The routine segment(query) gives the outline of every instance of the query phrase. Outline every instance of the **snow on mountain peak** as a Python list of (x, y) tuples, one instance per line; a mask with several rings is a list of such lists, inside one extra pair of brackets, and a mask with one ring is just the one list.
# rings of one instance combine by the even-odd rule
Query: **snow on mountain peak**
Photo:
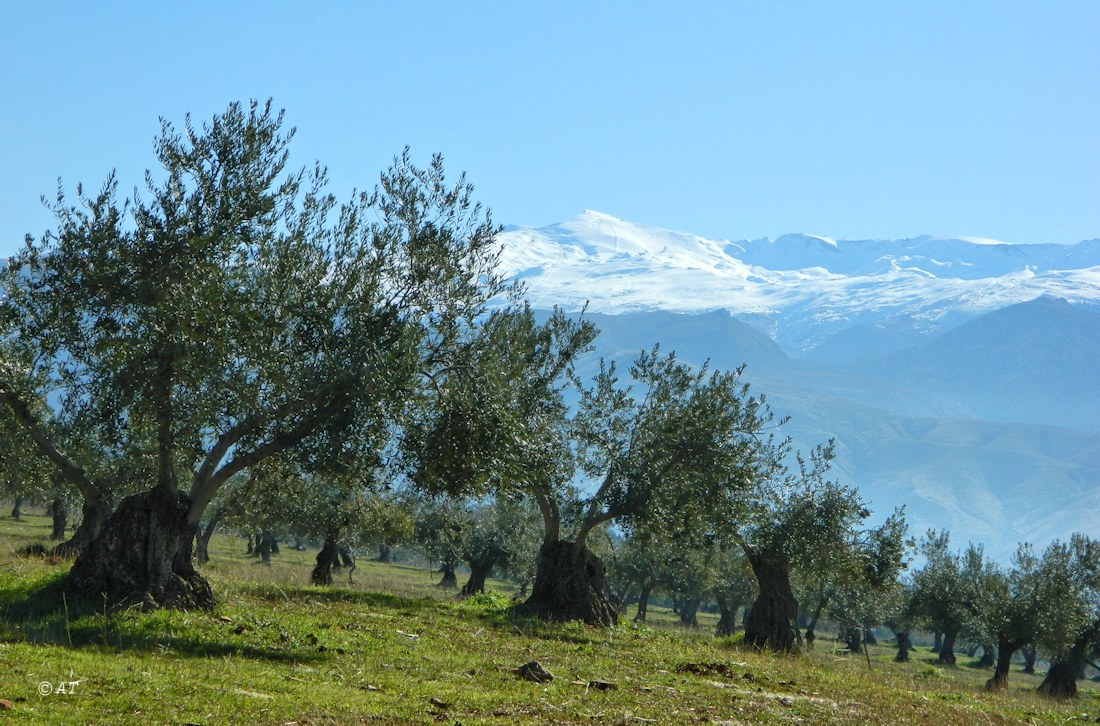
[(953, 239), (958, 239), (971, 244), (978, 245), (990, 246), (1007, 245), (1008, 243), (998, 240), (983, 237), (965, 236), (957, 236)]
[(823, 330), (899, 321), (931, 331), (946, 324), (1046, 294), (1100, 305), (1100, 245), (1086, 241), (1077, 245), (1013, 245), (978, 237), (918, 237), (905, 240), (839, 240), (822, 235), (790, 234), (774, 239), (732, 242), (632, 223), (602, 212), (587, 209), (575, 219), (541, 228), (512, 227), (500, 235), (502, 271), (525, 282), (532, 303), (545, 308), (556, 304), (575, 310), (586, 304), (595, 312), (617, 313), (656, 309), (687, 312), (723, 309), (752, 320), (782, 342), (801, 348), (811, 347)]
[(813, 235), (805, 235), (808, 237), (819, 240), (830, 247), (837, 248), (838, 244), (834, 238), (825, 236)]

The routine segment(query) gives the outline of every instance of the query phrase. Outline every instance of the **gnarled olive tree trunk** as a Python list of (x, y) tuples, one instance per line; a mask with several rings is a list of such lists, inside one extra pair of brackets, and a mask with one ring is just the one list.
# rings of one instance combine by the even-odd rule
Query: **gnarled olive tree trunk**
[(860, 627), (853, 625), (849, 625), (844, 628), (843, 639), (847, 650), (851, 653), (858, 653), (862, 652), (863, 636), (863, 631)]
[(263, 565), (270, 565), (271, 559), (271, 555), (276, 552), (275, 539), (271, 532), (265, 529), (261, 529), (255, 536), (255, 546), (251, 556), (260, 558)]
[(463, 586), (461, 590), (461, 596), (466, 597), (485, 592), (485, 583), (494, 565), (492, 560), (475, 560), (468, 563), (470, 570), (470, 575), (467, 581)]
[(193, 569), (192, 557), (196, 526), (187, 520), (191, 502), (184, 494), (159, 487), (148, 492), (127, 497), (107, 519), (98, 533), (79, 554), (70, 572), (70, 586), (80, 595), (105, 598), (109, 606), (139, 603), (148, 608), (209, 609), (215, 606), (210, 584)]
[(1077, 686), (1076, 681), (1083, 670), (1088, 649), (1100, 634), (1100, 619), (1097, 619), (1086, 631), (1079, 635), (1077, 639), (1064, 657), (1051, 665), (1044, 679), (1038, 688), (1039, 693), (1056, 698), (1067, 698), (1075, 696), (1077, 692)]
[(909, 662), (909, 651), (913, 649), (913, 645), (908, 631), (904, 630), (894, 630), (897, 647), (897, 652), (895, 658), (895, 662)]
[(1004, 637), (998, 637), (996, 662), (993, 676), (985, 684), (985, 689), (990, 690), (1004, 690), (1007, 686), (1007, 680), (1013, 655), (1018, 650), (1026, 644), (1026, 640), (1010, 640)]
[(321, 549), (316, 556), (316, 564), (311, 573), (311, 584), (322, 586), (331, 586), (333, 583), (332, 570), (334, 566), (339, 566), (339, 551), (335, 537), (327, 536)]
[(699, 598), (687, 598), (679, 603), (678, 612), (680, 624), (684, 626), (693, 628), (698, 627), (698, 619), (697, 615), (701, 602)]
[(1035, 665), (1037, 658), (1037, 647), (1034, 645), (1030, 645), (1023, 648), (1022, 652), (1024, 659), (1024, 667), (1022, 672), (1026, 674), (1035, 674)]
[(790, 652), (800, 645), (801, 637), (797, 624), (798, 607), (790, 582), (789, 569), (781, 553), (745, 548), (746, 553), (758, 584), (759, 593), (750, 611), (745, 629), (745, 642), (755, 648), (781, 652)]
[(540, 550), (536, 576), (531, 595), (525, 604), (528, 609), (540, 617), (556, 620), (581, 620), (590, 625), (607, 626), (613, 625), (617, 620), (616, 609), (606, 594), (604, 566), (600, 559), (583, 545), (563, 540), (544, 542)]
[(641, 585), (640, 590), (636, 614), (634, 618), (634, 622), (646, 622), (648, 605), (652, 590), (652, 584), (647, 581)]
[(1039, 693), (1056, 698), (1070, 698), (1076, 696), (1077, 692), (1076, 682), (1079, 669), (1077, 664), (1070, 659), (1053, 663), (1050, 667), (1044, 679), (1038, 688)]
[(721, 592), (716, 592), (715, 597), (716, 603), (720, 613), (720, 617), (715, 630), (715, 637), (728, 637), (733, 635), (736, 626), (735, 622), (734, 613), (736, 609), (736, 604), (730, 602), (729, 598)]
[(63, 539), (68, 525), (68, 510), (62, 499), (57, 499), (50, 503), (49, 511), (52, 522), (52, 527), (49, 539), (55, 541)]
[(954, 666), (956, 663), (956, 657), (954, 651), (954, 646), (958, 633), (959, 629), (955, 627), (949, 629), (945, 629), (937, 660), (937, 664)]
[(446, 589), (458, 589), (457, 578), (455, 570), (455, 563), (451, 561), (443, 561), (440, 566), (441, 579), (437, 584), (438, 587)]

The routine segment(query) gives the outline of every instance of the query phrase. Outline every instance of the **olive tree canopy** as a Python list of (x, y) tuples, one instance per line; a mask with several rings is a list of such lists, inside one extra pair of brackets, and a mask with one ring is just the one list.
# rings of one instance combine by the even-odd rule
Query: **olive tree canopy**
[(287, 151), (293, 134), (269, 103), (234, 104), (202, 125), (163, 123), (153, 148), (160, 169), (146, 174), (144, 190), (120, 201), (113, 173), (95, 195), (77, 188), (75, 204), (60, 191), (53, 206), (58, 228), (27, 244), (0, 276), (0, 395), (38, 451), (83, 494), (86, 510), (71, 582), (79, 590), (153, 605), (210, 606), (210, 590), (190, 565), (191, 542), (207, 504), (230, 477), (273, 455), (294, 455), (316, 471), (377, 447), (423, 378), (445, 365), (450, 352), (503, 287), (495, 271), (495, 227), (463, 178), (448, 184), (438, 155), (425, 169), (414, 166), (407, 149), (382, 176), (376, 189), (340, 204), (327, 190), (323, 166), (291, 170)]

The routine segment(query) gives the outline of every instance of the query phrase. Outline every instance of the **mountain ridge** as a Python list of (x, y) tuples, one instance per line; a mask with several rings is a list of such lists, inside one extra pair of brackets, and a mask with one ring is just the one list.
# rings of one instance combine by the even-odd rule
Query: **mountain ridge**
[(923, 336), (939, 333), (983, 313), (1050, 294), (1076, 304), (1100, 306), (1100, 240), (1086, 240), (1073, 245), (1014, 245), (970, 237), (953, 238), (927, 235), (901, 240), (841, 240), (819, 235), (792, 234), (752, 241), (711, 240), (697, 235), (627, 222), (607, 214), (589, 210), (570, 221), (539, 228), (509, 226), (500, 236), (502, 271), (524, 282), (533, 305), (612, 313), (664, 310), (693, 313), (723, 308), (771, 336), (792, 356), (806, 355), (832, 334), (859, 325), (885, 324)]

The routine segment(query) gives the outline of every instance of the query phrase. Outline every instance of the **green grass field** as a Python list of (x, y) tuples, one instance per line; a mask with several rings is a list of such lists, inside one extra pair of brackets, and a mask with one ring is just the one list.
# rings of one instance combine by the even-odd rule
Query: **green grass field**
[[(26, 544), (45, 541), (50, 521), (28, 513), (20, 520), (0, 519), (0, 722), (59, 724), (632, 723), (755, 723), (759, 722), (925, 724), (1095, 722), (1100, 716), (1100, 694), (1088, 683), (1078, 699), (1054, 702), (1034, 694), (1040, 678), (1013, 671), (1007, 693), (987, 694), (980, 688), (989, 673), (969, 666), (947, 669), (931, 666), (933, 656), (921, 649), (910, 664), (894, 664), (890, 647), (871, 648), (871, 661), (837, 654), (823, 637), (813, 653), (788, 658), (754, 653), (710, 636), (710, 621), (694, 632), (671, 626), (672, 616), (651, 606), (652, 625), (594, 629), (576, 623), (546, 624), (515, 616), (500, 582), (495, 593), (461, 602), (433, 585), (438, 576), (423, 568), (360, 562), (353, 584), (321, 589), (306, 585), (315, 552), (284, 549), (268, 568), (245, 556), (241, 538), (215, 538), (206, 572), (221, 603), (214, 612), (104, 612), (102, 603), (68, 602), (63, 587), (68, 565), (16, 554)], [(536, 659), (556, 676), (546, 685), (520, 679), (514, 669)]]

